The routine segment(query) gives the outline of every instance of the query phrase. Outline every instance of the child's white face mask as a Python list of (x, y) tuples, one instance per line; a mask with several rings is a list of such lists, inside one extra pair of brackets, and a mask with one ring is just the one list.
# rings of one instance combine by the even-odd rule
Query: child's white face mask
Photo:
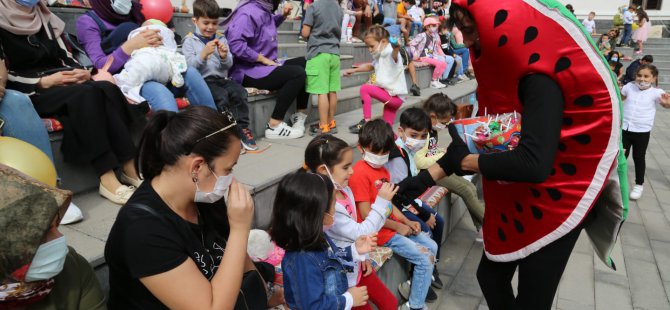
[(366, 151), (363, 157), (363, 160), (367, 162), (372, 168), (378, 169), (385, 165), (388, 162), (389, 158), (389, 154), (383, 155), (377, 155)]
[(382, 44), (380, 41), (375, 50), (371, 52), (372, 57), (376, 60), (377, 58), (378, 60), (381, 55), (381, 48)]

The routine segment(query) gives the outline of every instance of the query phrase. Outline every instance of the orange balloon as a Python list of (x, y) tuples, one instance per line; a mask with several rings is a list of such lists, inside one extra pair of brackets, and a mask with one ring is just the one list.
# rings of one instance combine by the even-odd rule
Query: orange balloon
[(34, 146), (21, 140), (10, 137), (0, 137), (0, 163), (13, 168), (50, 186), (55, 187), (57, 182), (57, 175), (55, 167), (47, 155)]

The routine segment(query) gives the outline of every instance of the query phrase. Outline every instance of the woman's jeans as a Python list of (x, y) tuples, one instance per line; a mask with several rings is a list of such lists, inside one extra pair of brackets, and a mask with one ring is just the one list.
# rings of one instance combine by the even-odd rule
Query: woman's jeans
[(217, 109), (211, 92), (203, 78), (197, 70), (193, 68), (188, 68), (184, 74), (184, 86), (178, 88), (171, 85), (167, 85), (152, 81), (145, 82), (139, 94), (145, 98), (153, 111), (164, 110), (178, 112), (177, 104), (174, 96), (182, 96), (185, 94), (188, 99), (190, 104), (196, 106), (200, 105), (209, 107), (217, 111)]
[(463, 72), (467, 72), (469, 68), (469, 63), (470, 53), (468, 48), (458, 48), (460, 49), (455, 49), (454, 52), (462, 58), (462, 62)]
[(5, 96), (0, 103), (0, 118), (6, 121), (2, 129), (3, 135), (21, 140), (30, 144), (36, 147), (46, 154), (53, 163), (54, 161), (53, 155), (48, 134), (44, 124), (34, 108), (30, 98), (26, 95), (20, 92), (12, 90), (6, 90)]

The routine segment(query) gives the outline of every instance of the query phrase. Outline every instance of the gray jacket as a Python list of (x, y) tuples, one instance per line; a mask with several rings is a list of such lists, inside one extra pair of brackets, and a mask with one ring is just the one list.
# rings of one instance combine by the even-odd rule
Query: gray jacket
[[(205, 47), (205, 43), (193, 33), (188, 33), (183, 40), (182, 51), (187, 61), (189, 67), (192, 67), (198, 70), (204, 78), (211, 77), (224, 78), (228, 78), (228, 70), (233, 66), (233, 56), (229, 49), (226, 59), (221, 59), (217, 48), (204, 62), (199, 55)], [(215, 36), (222, 44), (229, 45), (222, 32), (218, 31)]]

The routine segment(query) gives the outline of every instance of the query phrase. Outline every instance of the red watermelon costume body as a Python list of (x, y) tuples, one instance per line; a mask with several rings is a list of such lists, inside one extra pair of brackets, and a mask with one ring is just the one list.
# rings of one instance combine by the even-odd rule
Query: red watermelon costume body
[(493, 261), (504, 262), (522, 259), (564, 236), (578, 226), (592, 208), (597, 209), (597, 215), (586, 229), (597, 253), (609, 267), (615, 268), (609, 256), (627, 212), (627, 188), (625, 159), (621, 151), (621, 101), (616, 81), (607, 64), (577, 19), (555, 0), (454, 0), (454, 3), (469, 11), (473, 17), (480, 36), (480, 54), (473, 57), (473, 65), (477, 74), (479, 110), (493, 114), (517, 111), (523, 113), (523, 107), (518, 96), (519, 85), (522, 78), (530, 74), (543, 74), (553, 79), (561, 89), (564, 99), (563, 125), (551, 176), (541, 183), (505, 182), (484, 179), (483, 184), (486, 211), (484, 225), (484, 241), (486, 256)]

